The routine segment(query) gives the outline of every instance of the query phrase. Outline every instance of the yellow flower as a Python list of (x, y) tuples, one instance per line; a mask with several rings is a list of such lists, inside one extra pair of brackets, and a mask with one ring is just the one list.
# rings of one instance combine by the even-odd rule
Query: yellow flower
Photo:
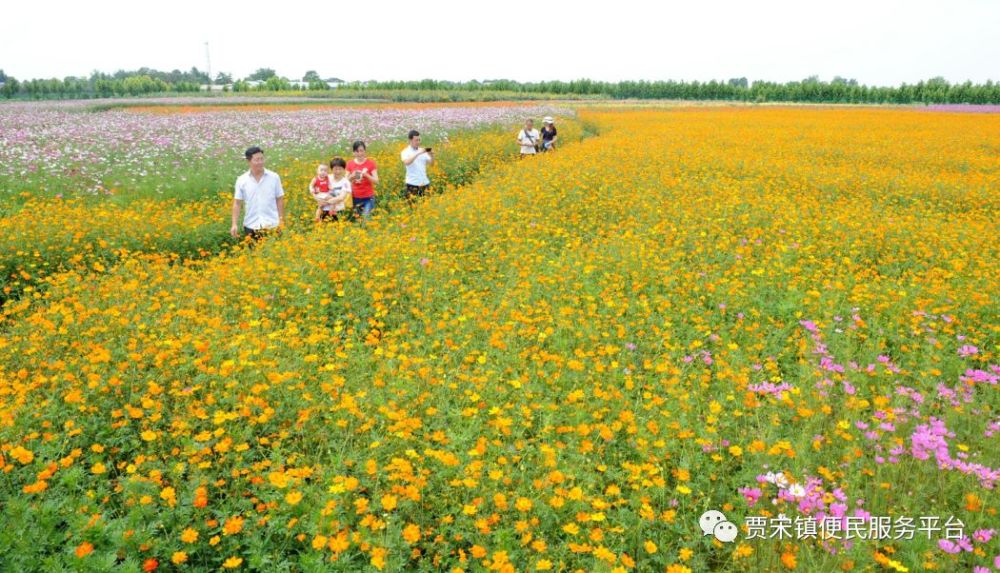
[(199, 537), (199, 532), (191, 528), (187, 528), (181, 533), (180, 539), (184, 542), (190, 544), (196, 542)]
[(39, 480), (31, 484), (26, 485), (22, 487), (22, 492), (28, 494), (32, 494), (41, 493), (45, 491), (48, 487), (48, 483), (44, 480)]
[(90, 542), (84, 541), (75, 549), (75, 553), (78, 558), (82, 558), (88, 555), (93, 552), (94, 546)]
[(160, 498), (166, 502), (169, 506), (173, 507), (176, 502), (176, 493), (174, 487), (164, 487), (160, 494)]
[(285, 501), (290, 505), (295, 506), (301, 501), (303, 496), (299, 491), (293, 491), (288, 493), (285, 497)]
[(421, 537), (421, 532), (419, 526), (411, 523), (406, 526), (403, 530), (402, 535), (405, 541), (411, 545), (416, 543)]
[(239, 557), (230, 557), (225, 560), (222, 566), (227, 569), (234, 569), (239, 567), (243, 564), (243, 559)]
[(384, 510), (389, 511), (393, 510), (397, 507), (398, 497), (392, 494), (384, 494), (381, 499), (381, 505)]
[(515, 507), (518, 511), (523, 512), (527, 512), (531, 510), (533, 506), (533, 502), (529, 499), (524, 497), (519, 497), (515, 503)]
[(10, 451), (10, 455), (16, 460), (23, 465), (27, 465), (29, 463), (34, 460), (34, 455), (31, 451), (26, 449), (21, 446), (16, 446)]
[(96, 462), (98, 463), (93, 464), (91, 468), (91, 472), (96, 475), (104, 474), (107, 470), (104, 464), (100, 462)]
[(188, 559), (188, 554), (182, 551), (177, 551), (172, 554), (171, 558), (171, 562), (175, 564), (175, 565), (179, 565), (185, 563)]
[(657, 546), (652, 540), (647, 540), (644, 544), (644, 548), (647, 553), (651, 554), (655, 554), (658, 550)]
[(244, 519), (238, 515), (227, 519), (223, 526), (223, 535), (235, 535), (242, 531), (244, 523)]
[(795, 554), (788, 552), (784, 552), (781, 556), (780, 560), (783, 565), (786, 569), (795, 569), (797, 566), (797, 560)]
[(345, 532), (343, 532), (335, 536), (330, 537), (328, 545), (329, 549), (335, 553), (340, 553), (347, 550), (350, 546), (350, 540)]
[(287, 475), (283, 472), (270, 472), (268, 475), (268, 480), (273, 486), (284, 489), (283, 488), (287, 487), (289, 481)]
[(387, 549), (379, 547), (377, 547), (372, 550), (371, 554), (370, 563), (375, 567), (380, 570), (384, 569), (386, 563), (385, 558), (387, 554)]

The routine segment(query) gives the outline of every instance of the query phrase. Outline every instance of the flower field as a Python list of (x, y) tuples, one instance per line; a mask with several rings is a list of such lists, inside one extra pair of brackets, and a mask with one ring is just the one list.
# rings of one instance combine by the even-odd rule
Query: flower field
[[(0, 221), (1, 258), (27, 252), (3, 271), (28, 274), (64, 250), (67, 256), (4, 306), (0, 335), (0, 501), (7, 527), (0, 528), (0, 570), (521, 571), (989, 571), (1000, 566), (1000, 454), (999, 194), (1000, 116), (873, 109), (706, 108), (581, 110), (559, 122), (561, 149), (536, 158), (512, 161), (515, 118), (505, 131), (491, 126), (527, 112), (505, 108), (479, 123), (443, 126), (454, 134), (432, 177), (444, 190), (413, 208), (386, 208), (368, 224), (311, 225), (305, 193), (316, 159), (290, 153), (277, 159), (294, 217), (286, 231), (254, 248), (196, 238), (226, 231), (230, 181), (242, 167), (237, 160), (208, 198), (143, 190), (119, 205), (93, 197), (65, 198), (110, 235), (117, 221), (149, 235), (158, 248), (62, 234), (56, 221), (31, 227), (54, 197), (18, 197)], [(732, 544), (702, 534), (698, 516), (717, 509), (740, 528)], [(401, 187), (398, 145), (375, 153), (385, 190)], [(162, 203), (193, 226), (124, 215)], [(211, 112), (182, 115), (197, 141), (212, 134)], [(35, 164), (11, 137), (4, 125), (5, 151), (23, 166)], [(124, 189), (138, 166), (124, 159), (119, 171)], [(303, 119), (306, 132), (316, 110), (272, 112)], [(832, 528), (802, 536), (804, 524), (818, 522)], [(58, 245), (35, 257), (44, 236)], [(6, 178), (24, 173), (0, 160)], [(774, 523), (788, 523), (792, 535), (776, 534)]]
[[(413, 109), (394, 106), (373, 110), (344, 108), (267, 112), (262, 110), (152, 107), (153, 115), (130, 111), (90, 114), (65, 106), (38, 109), (23, 105), (0, 107), (0, 213), (7, 215), (0, 219), (0, 304), (36, 287), (55, 272), (84, 269), (103, 271), (127, 252), (160, 252), (185, 260), (213, 254), (232, 243), (224, 225), (218, 225), (229, 213), (234, 175), (247, 168), (242, 156), (248, 141), (266, 141), (270, 166), (283, 177), (290, 216), (306, 221), (313, 208), (301, 190), (306, 189), (318, 163), (339, 155), (350, 158), (350, 142), (360, 137), (369, 143), (371, 157), (380, 165), (394, 166), (409, 126), (420, 125), (429, 143), (449, 140), (447, 162), (433, 171), (440, 188), (464, 184), (482, 169), (518, 154), (507, 131), (525, 115), (555, 113), (559, 108), (498, 106), (492, 107), (425, 106)], [(401, 170), (389, 169), (384, 171), (382, 205), (391, 208), (404, 179)], [(570, 140), (581, 137), (579, 125), (569, 121), (565, 135)]]

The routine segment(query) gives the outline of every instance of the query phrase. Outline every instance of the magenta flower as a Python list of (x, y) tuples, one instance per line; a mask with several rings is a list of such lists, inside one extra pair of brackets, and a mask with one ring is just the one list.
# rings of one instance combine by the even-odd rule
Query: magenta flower
[(958, 351), (959, 356), (964, 357), (972, 356), (978, 354), (979, 350), (976, 346), (967, 344), (959, 348)]
[(938, 547), (947, 553), (952, 554), (956, 554), (960, 552), (961, 548), (954, 542), (950, 540), (946, 539), (942, 539), (938, 541)]
[(976, 531), (973, 535), (973, 539), (980, 543), (988, 543), (997, 531), (993, 529), (981, 529)]
[(747, 501), (749, 507), (753, 507), (762, 495), (762, 491), (758, 488), (739, 488), (738, 491)]

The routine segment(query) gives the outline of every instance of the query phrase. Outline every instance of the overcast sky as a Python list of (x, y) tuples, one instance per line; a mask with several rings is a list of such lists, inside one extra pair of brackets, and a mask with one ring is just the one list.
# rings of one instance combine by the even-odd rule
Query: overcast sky
[(221, 70), (240, 78), (268, 66), (289, 79), (299, 79), (307, 69), (349, 81), (427, 78), (457, 80), (509, 78), (521, 81), (591, 79), (606, 80), (706, 80), (736, 77), (778, 81), (799, 80), (814, 74), (827, 81), (837, 75), (867, 84), (892, 85), (940, 76), (952, 82), (1000, 80), (1000, 1), (986, 0), (863, 0), (660, 1), (616, 0), (590, 3), (559, 0), (364, 0), (359, 2), (292, 0), (277, 2), (190, 0), (143, 2), (16, 0), (5, 4), (0, 35), (0, 69), (17, 78), (58, 77), (149, 67), (161, 70), (207, 68), (206, 45), (208, 41), (212, 76)]

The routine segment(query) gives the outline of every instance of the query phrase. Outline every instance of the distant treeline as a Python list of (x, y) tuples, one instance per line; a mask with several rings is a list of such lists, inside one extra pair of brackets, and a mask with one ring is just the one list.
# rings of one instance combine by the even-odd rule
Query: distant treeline
[(24, 80), (20, 81), (0, 71), (0, 95), (7, 98), (52, 99), (73, 99), (124, 96), (134, 96), (175, 92), (197, 92), (203, 89), (202, 85), (208, 83), (210, 77), (196, 68), (186, 72), (178, 70), (164, 72), (147, 68), (142, 68), (134, 71), (119, 71), (113, 74), (94, 72), (88, 77), (74, 77)]
[(588, 80), (532, 82), (524, 83), (506, 79), (483, 81), (457, 82), (434, 80), (408, 81), (375, 81), (340, 83), (336, 80), (321, 80), (315, 71), (308, 72), (301, 82), (278, 76), (272, 69), (263, 68), (244, 79), (234, 82), (229, 74), (221, 73), (211, 82), (209, 75), (198, 70), (163, 72), (146, 68), (130, 72), (122, 71), (111, 74), (95, 72), (89, 78), (73, 77), (19, 81), (0, 72), (0, 94), (6, 98), (37, 99), (112, 97), (202, 91), (210, 83), (223, 87), (224, 91), (245, 92), (308, 92), (312, 96), (325, 92), (350, 97), (377, 97), (401, 100), (440, 100), (580, 98), (704, 100), (760, 102), (862, 103), (877, 104), (945, 103), (1000, 104), (1000, 83), (973, 84), (969, 81), (955, 85), (941, 78), (888, 87), (862, 85), (854, 80), (837, 77), (830, 81), (821, 81), (815, 76), (799, 81), (781, 83), (735, 78), (723, 81), (639, 81), (605, 82)]
[(751, 83), (745, 78), (706, 82), (662, 81), (639, 81), (603, 82), (584, 79), (567, 82), (557, 81), (522, 83), (510, 80), (455, 82), (433, 80), (374, 82), (351, 82), (338, 87), (340, 91), (386, 91), (501, 92), (516, 94), (541, 94), (628, 99), (723, 100), (754, 102), (878, 103), (949, 103), (1000, 104), (1000, 84), (989, 81), (984, 84), (963, 83), (954, 85), (941, 78), (893, 87), (868, 86), (859, 84), (854, 80), (836, 78), (828, 82), (812, 77), (804, 80), (784, 83), (757, 81)]

